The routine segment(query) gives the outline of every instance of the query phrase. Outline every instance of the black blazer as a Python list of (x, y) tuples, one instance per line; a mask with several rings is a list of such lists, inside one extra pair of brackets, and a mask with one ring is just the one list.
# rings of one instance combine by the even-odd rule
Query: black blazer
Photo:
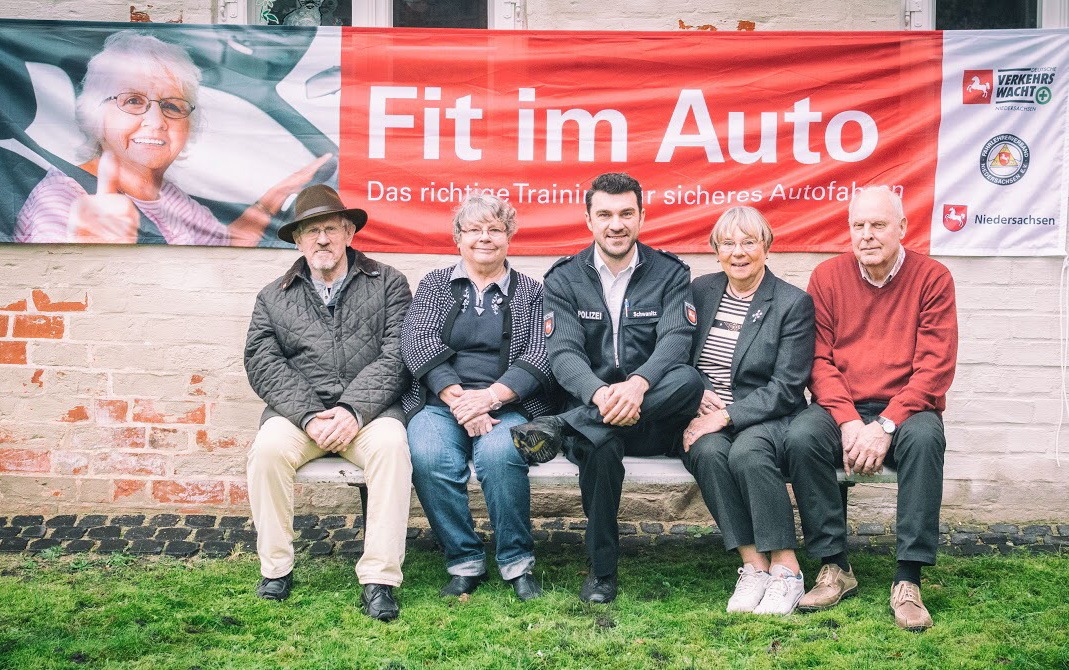
[[(731, 374), (734, 401), (728, 410), (736, 431), (753, 425), (791, 416), (807, 406), (803, 392), (810, 376), (814, 356), (815, 328), (813, 300), (807, 293), (778, 278), (766, 266), (765, 275), (753, 298), (741, 330), (733, 358)], [(727, 274), (719, 272), (700, 276), (692, 282), (698, 316), (698, 332), (692, 351), (692, 364), (696, 366), (727, 284)], [(710, 379), (702, 374), (706, 388), (712, 390)]]

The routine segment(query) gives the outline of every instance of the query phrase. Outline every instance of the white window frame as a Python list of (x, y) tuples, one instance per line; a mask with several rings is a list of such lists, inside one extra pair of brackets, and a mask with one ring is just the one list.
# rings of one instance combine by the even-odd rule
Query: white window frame
[[(935, 0), (904, 0), (903, 10), (906, 30), (935, 30)], [(1069, 0), (1036, 0), (1038, 4), (1039, 28), (1064, 28), (1069, 27)]]
[[(508, 30), (517, 30), (526, 28), (526, 13), (525, 0), (488, 0), (487, 21), (489, 29)], [(353, 0), (353, 25), (365, 27), (391, 27), (393, 20), (393, 3), (404, 0)], [(216, 22), (228, 24), (248, 24), (251, 7), (255, 6), (256, 0), (219, 0)]]

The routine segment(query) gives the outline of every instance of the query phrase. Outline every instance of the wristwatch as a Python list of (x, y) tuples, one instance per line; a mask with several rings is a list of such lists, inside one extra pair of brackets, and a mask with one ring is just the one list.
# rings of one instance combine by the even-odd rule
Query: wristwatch
[(897, 427), (895, 423), (891, 420), (882, 416), (878, 416), (876, 420), (886, 434), (891, 435), (894, 433)]
[(491, 400), (490, 410), (493, 411), (499, 410), (502, 406), (502, 403), (496, 394), (490, 386), (486, 388)]

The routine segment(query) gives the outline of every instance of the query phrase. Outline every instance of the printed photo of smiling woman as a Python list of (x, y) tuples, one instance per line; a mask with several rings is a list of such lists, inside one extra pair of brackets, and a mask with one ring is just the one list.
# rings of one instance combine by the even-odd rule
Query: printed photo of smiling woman
[(124, 31), (109, 35), (102, 50), (90, 60), (76, 102), (76, 120), (86, 139), (78, 151), (79, 168), (97, 181), (94, 194), (82, 186), (87, 179), (78, 179), (52, 166), (30, 194), (18, 216), (15, 233), (16, 242), (163, 243), (170, 244), (256, 246), (272, 218), (290, 195), (300, 190), (332, 155), (324, 155), (275, 185), (228, 225), (221, 224), (211, 212), (163, 176), (197, 134), (203, 112), (197, 107), (201, 72), (183, 48), (137, 32)]

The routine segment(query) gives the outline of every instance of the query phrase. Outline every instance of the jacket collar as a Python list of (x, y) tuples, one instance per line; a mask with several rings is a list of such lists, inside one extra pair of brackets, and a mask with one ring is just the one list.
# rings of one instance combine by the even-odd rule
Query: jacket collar
[[(362, 273), (371, 277), (378, 277), (381, 273), (378, 263), (352, 247), (346, 249), (346, 255), (348, 263), (348, 271), (343, 281), (342, 286), (348, 283), (357, 273)], [(285, 290), (291, 287), (299, 277), (311, 283), (310, 271), (306, 259), (302, 256), (295, 262), (282, 278), (281, 288)]]
[[(764, 318), (767, 314), (775, 292), (776, 277), (766, 265), (764, 276), (757, 290), (754, 294), (737, 341), (732, 364), (732, 377), (736, 373), (740, 360), (756, 336), (764, 322)], [(713, 296), (708, 308), (703, 314), (698, 326), (698, 338), (692, 362), (696, 364), (701, 352), (728, 284), (727, 274), (722, 272), (714, 275), (709, 289)]]

